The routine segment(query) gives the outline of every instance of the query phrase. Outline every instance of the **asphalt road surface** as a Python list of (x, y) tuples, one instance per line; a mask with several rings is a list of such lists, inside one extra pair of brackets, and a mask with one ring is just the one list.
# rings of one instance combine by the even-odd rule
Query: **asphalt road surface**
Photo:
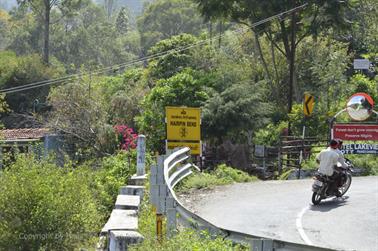
[(311, 202), (311, 192), (312, 179), (285, 181), (271, 181), (236, 184), (219, 187), (209, 191), (195, 193), (182, 198), (183, 203), (199, 215), (219, 227), (264, 237), (340, 250), (378, 251), (378, 176), (353, 177), (352, 184), (348, 192), (341, 199), (331, 198), (323, 201), (317, 206), (313, 206)]

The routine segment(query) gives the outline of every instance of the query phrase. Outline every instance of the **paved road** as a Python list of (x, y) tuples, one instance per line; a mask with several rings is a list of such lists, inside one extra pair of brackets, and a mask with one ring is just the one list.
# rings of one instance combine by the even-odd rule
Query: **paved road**
[(190, 196), (184, 200), (184, 204), (188, 205), (199, 215), (216, 225), (228, 229), (248, 233), (254, 235), (300, 243), (308, 244), (340, 250), (378, 251), (378, 176), (370, 177), (354, 177), (350, 189), (342, 199), (330, 199), (322, 201), (320, 205), (314, 207), (311, 203), (311, 179), (288, 181), (272, 181), (237, 184), (222, 187), (218, 187), (212, 191)]

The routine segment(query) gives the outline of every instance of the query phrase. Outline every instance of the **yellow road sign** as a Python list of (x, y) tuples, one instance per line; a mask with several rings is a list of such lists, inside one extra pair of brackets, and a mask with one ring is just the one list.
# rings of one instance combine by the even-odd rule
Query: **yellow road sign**
[(172, 149), (180, 147), (188, 147), (192, 150), (189, 152), (193, 155), (201, 155), (201, 142), (177, 142), (167, 141), (167, 149)]
[(201, 137), (200, 132), (200, 108), (178, 107), (166, 107), (166, 112), (167, 134), (167, 141), (173, 140), (188, 141), (200, 141)]
[(315, 103), (314, 100), (315, 102), (314, 96), (311, 95), (307, 93), (305, 93), (304, 96), (303, 111), (305, 116), (310, 116), (313, 111)]

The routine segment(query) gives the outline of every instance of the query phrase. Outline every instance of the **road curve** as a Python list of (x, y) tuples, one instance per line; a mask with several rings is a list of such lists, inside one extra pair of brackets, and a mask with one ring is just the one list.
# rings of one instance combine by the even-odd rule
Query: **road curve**
[(350, 189), (342, 199), (328, 199), (323, 201), (317, 206), (311, 205), (311, 188), (312, 180), (273, 181), (242, 183), (219, 187), (209, 191), (192, 193), (188, 196), (181, 197), (184, 204), (188, 206), (196, 213), (210, 222), (220, 227), (259, 236), (335, 249), (340, 250), (378, 251), (378, 176), (354, 177)]

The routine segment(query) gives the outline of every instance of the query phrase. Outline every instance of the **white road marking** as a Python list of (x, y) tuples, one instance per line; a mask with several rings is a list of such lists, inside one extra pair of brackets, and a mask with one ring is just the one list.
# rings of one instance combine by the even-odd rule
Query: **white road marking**
[(308, 206), (304, 208), (303, 208), (301, 212), (297, 215), (296, 222), (297, 231), (298, 231), (300, 235), (302, 240), (308, 245), (313, 245), (313, 244), (306, 234), (303, 228), (302, 223), (302, 218), (305, 213), (310, 207)]

